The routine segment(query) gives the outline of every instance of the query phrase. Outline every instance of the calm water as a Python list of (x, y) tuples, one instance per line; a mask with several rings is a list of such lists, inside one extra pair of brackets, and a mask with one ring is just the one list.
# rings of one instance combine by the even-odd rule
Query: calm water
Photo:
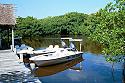
[[(114, 70), (112, 70), (112, 65), (104, 61), (106, 60), (101, 56), (97, 56), (91, 53), (85, 53), (84, 52), (83, 57), (85, 60), (82, 61), (81, 64), (78, 64), (74, 67), (81, 68), (81, 70), (77, 70), (72, 68), (68, 68), (65, 70), (52, 75), (43, 77), (39, 77), (40, 80), (44, 83), (122, 83), (122, 80), (125, 80), (123, 79), (122, 78), (121, 66), (117, 64), (114, 66)], [(51, 72), (51, 69), (50, 70)]]
[[(99, 44), (95, 42), (87, 40), (85, 37), (72, 36), (75, 38), (81, 38), (83, 39), (82, 46), (82, 50), (84, 53), (81, 58), (78, 58), (72, 61), (59, 64), (47, 67), (42, 67), (35, 69), (37, 70), (32, 71), (32, 73), (25, 77), (26, 80), (26, 77), (34, 76), (39, 79), (42, 83), (125, 83), (125, 78), (122, 74), (122, 67), (120, 63), (114, 64), (113, 68), (112, 69), (112, 64), (105, 61), (105, 59), (102, 54), (101, 56), (102, 45)], [(58, 44), (61, 46), (60, 43), (60, 36), (55, 36), (51, 37), (43, 37), (45, 38), (40, 37), (34, 38), (28, 38), (22, 39), (23, 43), (24, 43), (36, 49), (40, 49), (48, 47), (51, 44), (55, 45)], [(79, 48), (79, 42), (75, 43), (76, 47)], [(16, 83), (16, 79), (18, 78), (14, 77), (15, 81), (12, 83)], [(3, 80), (7, 78), (2, 79), (0, 76), (0, 80), (1, 82)], [(66, 41), (64, 42), (68, 43), (70, 42)], [(22, 80), (24, 78), (23, 75), (21, 76), (23, 77)], [(31, 82), (33, 82), (32, 80)], [(21, 80), (21, 77), (20, 78)]]

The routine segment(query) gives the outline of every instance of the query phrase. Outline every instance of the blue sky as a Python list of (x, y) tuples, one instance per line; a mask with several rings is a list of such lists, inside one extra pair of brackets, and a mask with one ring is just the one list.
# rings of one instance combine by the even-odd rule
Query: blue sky
[(0, 0), (0, 3), (5, 4), (10, 4), (8, 3), (15, 4), (15, 10), (16, 16), (26, 17), (27, 16), (32, 16), (38, 18), (44, 18), (50, 16), (55, 16), (62, 15), (69, 12), (77, 12), (84, 13), (88, 14), (96, 12), (101, 8), (104, 8), (105, 7), (107, 3), (114, 1), (112, 0)]

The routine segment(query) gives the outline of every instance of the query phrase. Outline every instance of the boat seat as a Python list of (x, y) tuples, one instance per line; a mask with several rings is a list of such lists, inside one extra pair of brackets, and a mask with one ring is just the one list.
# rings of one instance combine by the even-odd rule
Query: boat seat
[(53, 48), (53, 45), (49, 45), (48, 49), (49, 48)]
[(15, 45), (15, 48), (18, 49), (19, 49), (19, 45)]
[(28, 50), (33, 51), (34, 49), (32, 47), (28, 47)]
[(20, 47), (21, 50), (26, 50), (27, 48), (25, 44), (22, 44)]
[(45, 49), (48, 50), (52, 50), (53, 49), (53, 45), (49, 45), (49, 47)]
[(23, 44), (22, 43), (21, 47), (25, 47), (27, 45)]
[(59, 45), (55, 45), (54, 48), (55, 49), (59, 48)]

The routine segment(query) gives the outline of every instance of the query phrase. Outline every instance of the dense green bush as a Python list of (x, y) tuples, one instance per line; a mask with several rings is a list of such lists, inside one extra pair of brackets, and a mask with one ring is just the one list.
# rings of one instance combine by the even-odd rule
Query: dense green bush
[(44, 35), (53, 34), (82, 34), (80, 30), (79, 32), (79, 26), (86, 20), (88, 15), (82, 13), (72, 12), (61, 16), (49, 17), (48, 17), (44, 19), (37, 19), (29, 16), (25, 18), (19, 17), (17, 18), (17, 22), (16, 29), (17, 29), (16, 33), (17, 35), (26, 36)]

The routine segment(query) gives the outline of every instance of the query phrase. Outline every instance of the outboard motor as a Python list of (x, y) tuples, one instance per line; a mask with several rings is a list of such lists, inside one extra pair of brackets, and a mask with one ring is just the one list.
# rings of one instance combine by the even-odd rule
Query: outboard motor
[(62, 46), (63, 48), (67, 48), (68, 47), (64, 41), (61, 41)]
[(69, 47), (70, 47), (72, 51), (76, 51), (77, 50), (74, 44), (71, 42)]

